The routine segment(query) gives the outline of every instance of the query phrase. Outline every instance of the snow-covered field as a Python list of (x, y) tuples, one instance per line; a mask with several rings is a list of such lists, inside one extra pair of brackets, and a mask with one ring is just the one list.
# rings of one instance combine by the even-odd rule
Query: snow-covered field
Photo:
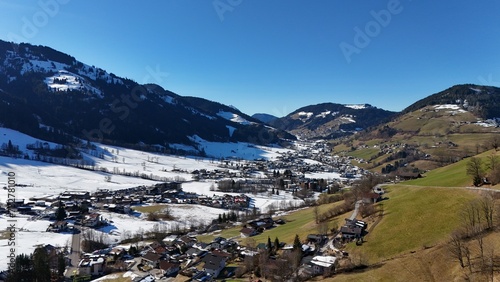
[(466, 113), (467, 111), (463, 109), (458, 105), (452, 104), (444, 104), (440, 105), (436, 105), (434, 106), (435, 110), (450, 110), (447, 112), (454, 113)]
[(9, 245), (9, 241), (5, 239), (0, 240), (0, 265), (0, 270), (6, 270), (8, 261), (7, 255), (11, 253), (10, 249), (13, 248), (16, 255), (23, 254), (29, 254), (33, 252), (37, 245), (46, 244), (51, 244), (55, 246), (66, 246), (67, 244), (71, 245), (71, 234), (65, 233), (58, 233), (46, 232), (47, 227), (51, 222), (45, 220), (31, 221), (27, 219), (30, 217), (17, 217), (12, 219), (16, 222), (8, 222), (6, 217), (2, 216), (0, 218), (0, 230), (4, 231), (11, 224), (15, 224), (17, 230), (15, 233), (15, 246)]
[[(104, 158), (100, 158), (87, 154), (83, 155), (85, 159), (95, 161), (95, 168), (105, 168), (111, 172), (137, 172), (177, 180), (188, 180), (181, 185), (184, 191), (211, 196), (215, 194), (221, 195), (225, 193), (210, 191), (212, 185), (217, 186), (213, 181), (193, 182), (191, 171), (203, 169), (210, 170), (219, 169), (216, 158), (227, 157), (252, 160), (257, 158), (272, 159), (291, 150), (274, 147), (267, 147), (244, 143), (222, 143), (208, 142), (198, 139), (197, 141), (207, 154), (214, 156), (214, 158), (184, 157), (157, 154), (99, 144), (95, 144), (100, 152), (103, 152)], [(114, 190), (155, 184), (155, 181), (134, 177), (112, 174), (109, 182), (104, 178), (110, 174), (99, 171), (94, 171), (17, 158), (0, 157), (0, 187), (7, 187), (9, 173), (15, 173), (15, 181), (19, 186), (15, 186), (15, 198), (27, 200), (35, 196), (56, 196), (65, 191), (88, 191), (92, 193), (100, 189)], [(117, 242), (134, 233), (151, 230), (155, 225), (160, 224), (167, 229), (176, 224), (187, 227), (191, 224), (208, 223), (226, 210), (203, 206), (189, 205), (171, 205), (171, 211), (176, 220), (161, 223), (144, 221), (144, 215), (132, 216), (106, 212), (99, 212), (113, 223), (99, 231), (106, 233), (110, 242)], [(17, 253), (32, 253), (38, 244), (51, 244), (55, 246), (66, 246), (71, 239), (71, 234), (45, 232), (51, 222), (46, 220), (30, 220), (26, 217), (19, 216), (14, 218), (16, 222)], [(254, 206), (265, 212), (270, 205), (299, 204), (302, 200), (294, 199), (291, 193), (283, 193), (279, 195), (261, 194), (251, 195)], [(0, 145), (11, 140), (13, 145), (18, 146), (20, 150), (29, 155), (34, 153), (26, 149), (26, 145), (45, 141), (36, 139), (16, 131), (0, 127)], [(0, 239), (0, 254), (8, 254), (10, 246), (7, 239)], [(8, 219), (4, 214), (0, 219), (0, 230), (5, 231), (8, 226)], [(0, 189), (0, 202), (5, 203), (8, 197), (7, 189)], [(7, 257), (3, 255), (0, 259), (0, 270), (7, 268)], [(57, 144), (46, 142), (53, 149)], [(3, 231), (2, 236), (9, 234)], [(316, 163), (310, 159), (308, 163)]]
[[(263, 212), (266, 212), (271, 204), (287, 204), (291, 203), (295, 205), (299, 205), (304, 200), (296, 199), (289, 193), (284, 192), (279, 195), (259, 194), (254, 195), (249, 193), (249, 195), (254, 201), (255, 207), (259, 209)], [(209, 196), (218, 195), (230, 194), (231, 195), (239, 195), (236, 193), (225, 193), (213, 191), (209, 191), (212, 184), (217, 185), (212, 182), (208, 181), (206, 182), (192, 182), (183, 184), (183, 190), (187, 192), (192, 192)], [(224, 211), (218, 212), (220, 213)]]

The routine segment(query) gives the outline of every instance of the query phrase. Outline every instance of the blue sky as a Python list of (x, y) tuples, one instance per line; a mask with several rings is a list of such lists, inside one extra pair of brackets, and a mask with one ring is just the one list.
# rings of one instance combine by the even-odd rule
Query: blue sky
[(456, 84), (470, 83), (500, 86), (500, 2), (495, 0), (475, 1), (386, 0), (378, 1), (219, 0), (107, 1), (43, 0), (31, 1), (0, 0), (0, 38), (4, 40), (45, 45), (69, 54), (84, 62), (139, 82), (155, 82), (180, 95), (201, 97), (236, 107), (248, 114), (262, 112), (282, 116), (303, 106), (325, 102), (345, 103), (368, 103), (381, 108), (398, 111), (418, 100)]

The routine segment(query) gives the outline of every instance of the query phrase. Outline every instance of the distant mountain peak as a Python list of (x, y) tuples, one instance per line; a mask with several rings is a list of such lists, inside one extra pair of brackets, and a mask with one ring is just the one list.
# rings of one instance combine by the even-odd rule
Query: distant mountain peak
[(368, 127), (377, 125), (396, 113), (374, 107), (368, 104), (351, 104), (345, 105), (333, 103), (320, 103), (322, 104), (311, 105), (303, 107), (294, 111), (285, 117), (274, 120), (270, 124), (276, 127), (290, 132), (302, 138), (334, 138), (352, 134)]
[(253, 114), (252, 117), (264, 123), (268, 124), (273, 121), (277, 119), (278, 117), (275, 116), (270, 114), (262, 113), (255, 113), (257, 114)]

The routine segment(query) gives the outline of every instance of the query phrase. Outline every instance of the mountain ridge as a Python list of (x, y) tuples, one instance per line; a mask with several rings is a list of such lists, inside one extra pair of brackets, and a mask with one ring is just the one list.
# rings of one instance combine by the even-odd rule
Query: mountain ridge
[(0, 41), (0, 111), (9, 114), (0, 116), (0, 123), (4, 126), (25, 132), (38, 137), (70, 144), (71, 136), (88, 140), (131, 147), (142, 144), (162, 147), (168, 151), (171, 144), (195, 145), (193, 135), (208, 141), (221, 142), (248, 142), (256, 144), (265, 144), (279, 143), (286, 139), (294, 139), (293, 135), (270, 127), (232, 107), (201, 98), (181, 96), (154, 84), (141, 85), (129, 79), (119, 77), (102, 69), (79, 62), (73, 57), (48, 47), (28, 44), (17, 44)]
[(286, 130), (303, 138), (335, 138), (353, 134), (359, 131), (378, 124), (397, 113), (381, 109), (367, 104), (352, 104), (320, 103), (320, 104), (304, 106), (292, 112), (286, 116), (270, 122), (270, 125), (283, 130)]

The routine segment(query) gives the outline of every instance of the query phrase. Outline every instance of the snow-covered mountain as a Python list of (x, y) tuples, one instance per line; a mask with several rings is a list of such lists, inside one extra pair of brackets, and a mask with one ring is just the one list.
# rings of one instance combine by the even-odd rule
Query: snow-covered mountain
[(283, 129), (303, 138), (332, 138), (352, 134), (352, 133), (380, 123), (396, 113), (374, 107), (368, 104), (352, 104), (346, 105), (331, 103), (324, 103), (322, 104), (312, 105), (300, 108), (286, 116), (272, 121), (269, 124), (277, 128)]
[(102, 69), (82, 63), (71, 56), (44, 46), (35, 46), (28, 44), (16, 44), (0, 41), (0, 121), (0, 126), (9, 127), (42, 139), (67, 144), (74, 143), (74, 138), (132, 147), (145, 147), (170, 152), (180, 149), (172, 144), (182, 144), (198, 150), (198, 146), (193, 140), (200, 139), (213, 142), (248, 142), (256, 144), (265, 144), (278, 143), (284, 138), (295, 138), (282, 130), (274, 129), (232, 107), (200, 98), (183, 97), (154, 84), (141, 85), (129, 79), (119, 77)]
[(463, 84), (461, 85), (455, 85), (449, 88), (424, 98), (414, 103), (403, 110), (401, 114), (405, 114), (428, 106), (445, 104), (446, 105), (452, 104), (470, 112), (482, 119), (496, 119), (500, 118), (500, 88), (496, 87), (471, 84)]

